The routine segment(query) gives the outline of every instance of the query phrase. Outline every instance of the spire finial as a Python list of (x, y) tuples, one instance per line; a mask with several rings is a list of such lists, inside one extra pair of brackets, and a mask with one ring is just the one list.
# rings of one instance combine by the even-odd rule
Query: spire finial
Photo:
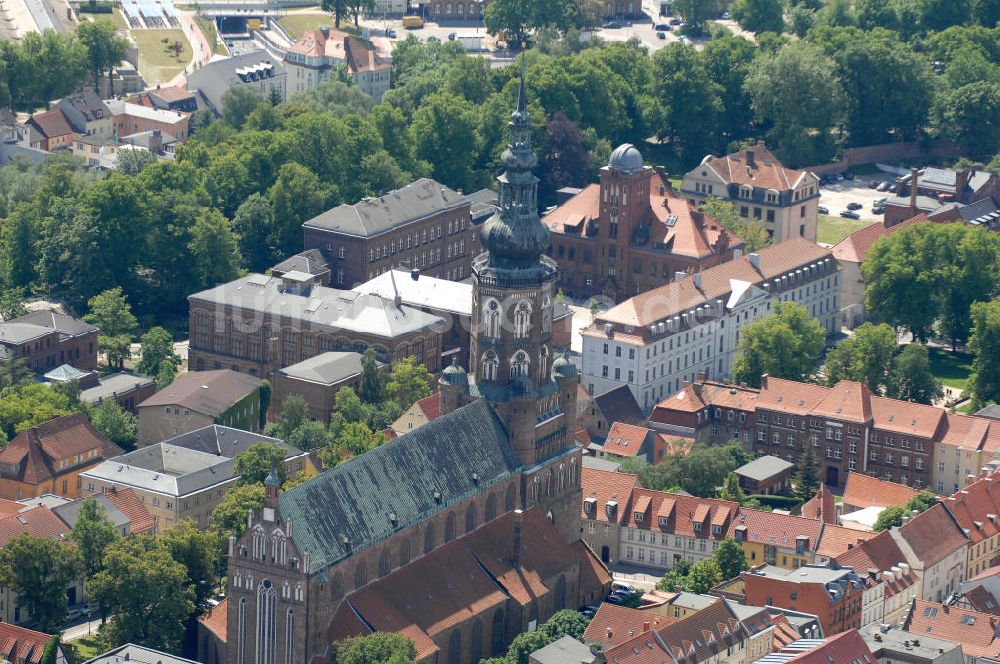
[(520, 81), (518, 103), (518, 111), (523, 114), (526, 109), (526, 85), (525, 81), (526, 77), (526, 60), (522, 54), (521, 63)]

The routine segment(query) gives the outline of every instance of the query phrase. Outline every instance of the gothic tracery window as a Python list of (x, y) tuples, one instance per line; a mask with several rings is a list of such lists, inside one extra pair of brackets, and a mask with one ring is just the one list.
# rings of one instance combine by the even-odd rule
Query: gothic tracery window
[(275, 659), (276, 618), (275, 614), (276, 602), (276, 592), (275, 588), (269, 579), (264, 579), (259, 586), (257, 596), (256, 645), (256, 664), (274, 664)]
[(510, 362), (510, 379), (513, 380), (523, 375), (528, 375), (529, 359), (527, 355), (524, 351), (518, 351), (512, 358)]
[(514, 320), (514, 327), (515, 337), (520, 338), (527, 337), (530, 325), (531, 305), (526, 301), (522, 301), (516, 305)]
[(482, 361), (482, 376), (484, 380), (496, 380), (499, 363), (499, 359), (494, 351), (491, 350), (484, 353)]
[(488, 337), (496, 338), (500, 336), (501, 324), (501, 310), (498, 302), (493, 299), (489, 299), (483, 308), (482, 321), (482, 327), (484, 335)]

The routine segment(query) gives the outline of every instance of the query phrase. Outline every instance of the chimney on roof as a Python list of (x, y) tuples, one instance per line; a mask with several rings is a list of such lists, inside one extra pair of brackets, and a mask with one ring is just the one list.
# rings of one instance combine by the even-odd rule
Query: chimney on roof
[(759, 271), (760, 269), (760, 258), (758, 253), (753, 252), (748, 255), (748, 259), (753, 268)]
[(413, 268), (410, 272), (411, 279), (415, 281), (418, 281), (420, 277), (420, 269), (418, 268)]
[(647, 633), (650, 629), (650, 622), (648, 621), (644, 621), (642, 625), (642, 631)]
[(606, 630), (606, 636), (608, 640), (612, 639), (613, 637), (613, 631), (611, 627), (607, 627)]
[(514, 512), (514, 520), (513, 561), (513, 567), (520, 570), (521, 564), (522, 534), (523, 522), (523, 511), (517, 508)]
[(329, 36), (330, 32), (330, 27), (328, 26), (320, 26), (319, 30), (325, 39), (330, 37)]
[(674, 274), (674, 281), (679, 281), (683, 279), (687, 276), (685, 272), (681, 271), (675, 271)]
[(964, 168), (956, 172), (956, 192), (955, 190), (956, 200), (961, 200), (964, 191), (968, 185), (972, 173), (968, 168)]
[(702, 279), (700, 273), (694, 273), (692, 276), (693, 282), (695, 286), (698, 290), (702, 290)]
[(763, 375), (762, 373), (760, 380), (762, 390), (763, 389), (767, 389), (768, 385), (768, 374), (764, 373)]
[(707, 373), (704, 371), (701, 371), (697, 372), (696, 377), (697, 383), (703, 383), (707, 378)]
[(755, 168), (755, 150), (752, 148), (748, 148), (746, 151), (746, 163), (749, 168)]
[(917, 213), (917, 206), (918, 184), (919, 180), (917, 168), (913, 167), (910, 172), (910, 208), (911, 216), (915, 216)]

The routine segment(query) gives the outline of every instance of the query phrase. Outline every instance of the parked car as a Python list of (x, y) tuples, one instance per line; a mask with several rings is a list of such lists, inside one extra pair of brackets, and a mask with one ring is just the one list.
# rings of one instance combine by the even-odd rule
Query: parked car
[(825, 206), (821, 205), (817, 207), (817, 212), (820, 214), (830, 215), (829, 209)]
[(860, 215), (857, 212), (845, 210), (840, 213), (840, 216), (846, 218), (857, 220), (860, 219)]
[(884, 214), (885, 210), (884, 205), (873, 204), (872, 213), (877, 215)]
[(682, 24), (682, 20), (679, 18), (675, 17), (670, 20), (670, 24), (674, 26), (678, 26)]
[(612, 585), (612, 593), (621, 593), (630, 594), (636, 592), (636, 589), (631, 585), (627, 583), (619, 581), (615, 581)]
[(658, 31), (656, 34), (658, 38), (662, 40), (666, 38), (666, 33), (662, 31)]
[(686, 35), (682, 35), (679, 40), (680, 42), (685, 44), (689, 42), (690, 41), (688, 37)]
[(878, 180), (873, 179), (869, 181), (868, 186), (868, 187), (872, 189), (876, 189), (879, 184)]
[(858, 210), (863, 208), (862, 204), (858, 202), (851, 202), (846, 206), (848, 210)]
[(843, 174), (841, 173), (837, 173), (833, 176), (836, 181), (843, 181), (845, 178)]
[(603, 25), (603, 28), (608, 29), (619, 29), (623, 27), (622, 23), (615, 21), (609, 21)]
[(666, 31), (671, 30), (671, 27), (669, 23), (659, 23), (654, 26), (654, 29), (658, 31)]
[(456, 34), (455, 32), (452, 32), (448, 33), (447, 37), (449, 41), (454, 41), (456, 38)]
[(66, 621), (71, 622), (75, 621), (83, 617), (84, 613), (80, 608), (73, 607), (68, 610), (66, 616)]
[(883, 192), (889, 191), (893, 185), (889, 182), (882, 181), (876, 188), (876, 191)]
[(388, 37), (393, 39), (397, 38), (397, 31), (391, 28), (386, 31), (386, 33)]
[(726, 11), (722, 13), (721, 18), (724, 20), (729, 20), (730, 18), (730, 13), (727, 11)]

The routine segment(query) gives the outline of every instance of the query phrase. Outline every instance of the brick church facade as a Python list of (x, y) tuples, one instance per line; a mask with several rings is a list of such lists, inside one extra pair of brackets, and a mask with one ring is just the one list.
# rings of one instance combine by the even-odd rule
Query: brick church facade
[(549, 233), (537, 216), (535, 165), (522, 75), (518, 109), (513, 113), (497, 214), (482, 226), (484, 253), (473, 262), (473, 329), (468, 372), (456, 363), (441, 373), (441, 417), (283, 493), (269, 477), (264, 507), (251, 513), (246, 534), (229, 542), (229, 594), (225, 603), (225, 644), (201, 643), (200, 661), (234, 664), (329, 662), (333, 642), (378, 631), (400, 633), (414, 640), (421, 663), (462, 664), (503, 653), (516, 635), (544, 622), (556, 611), (596, 601), (608, 592), (611, 580), (607, 570), (580, 539), (581, 457), (572, 435), (578, 385), (576, 368), (566, 357), (554, 358), (551, 344), (556, 264), (544, 255)]

